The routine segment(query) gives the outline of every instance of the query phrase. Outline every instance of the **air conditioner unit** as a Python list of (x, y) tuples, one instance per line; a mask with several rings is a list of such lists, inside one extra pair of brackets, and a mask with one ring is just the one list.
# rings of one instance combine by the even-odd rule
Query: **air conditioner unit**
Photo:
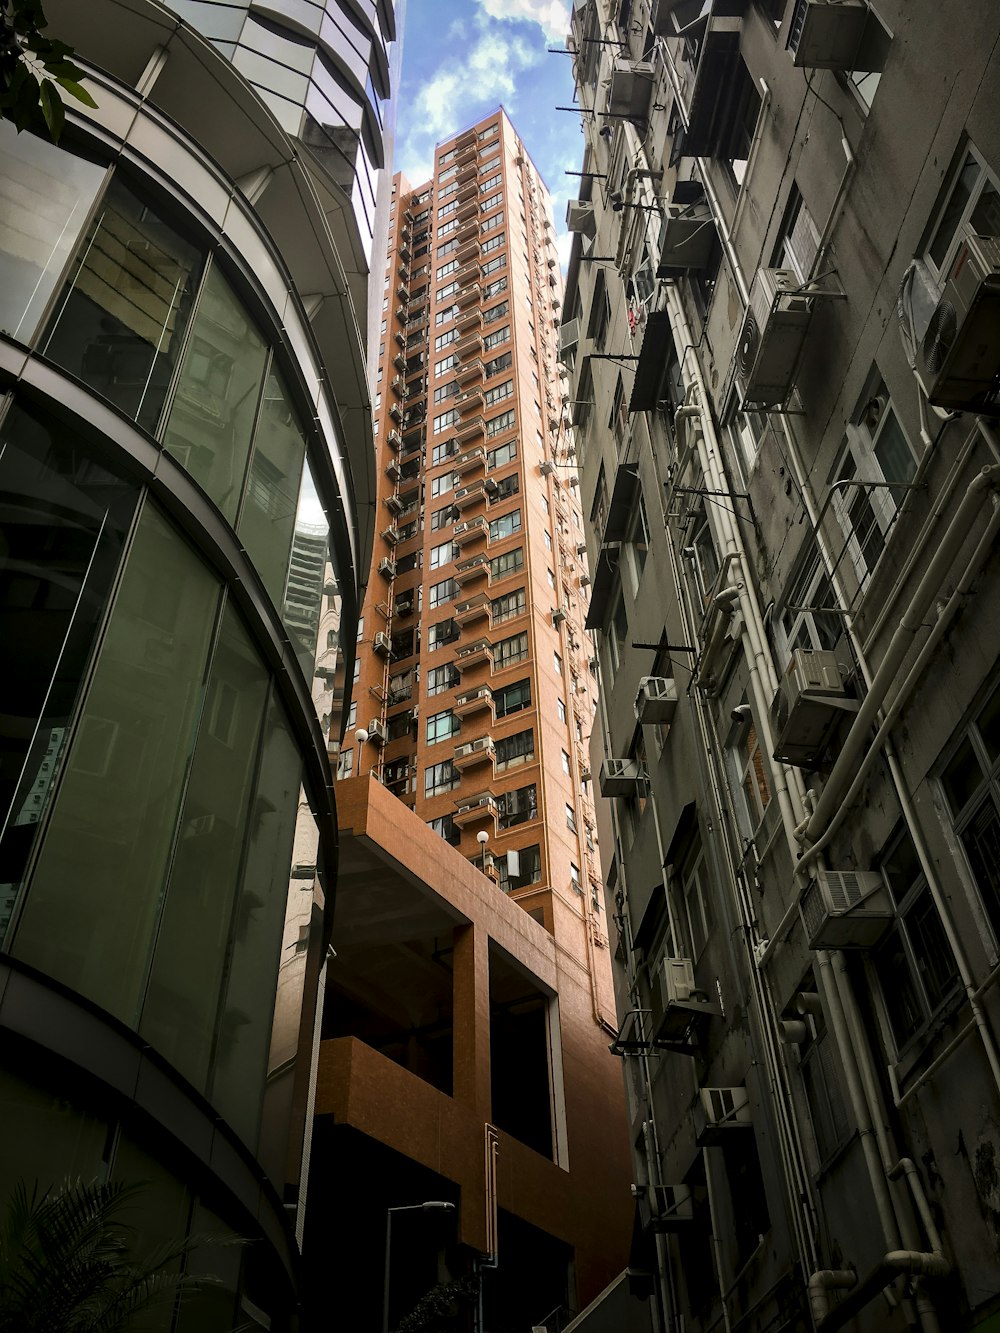
[(384, 557), (379, 561), (378, 568), (378, 573), (383, 577), (390, 581), (394, 579), (396, 575), (396, 562), (388, 557)]
[(585, 573), (580, 576), (579, 583), (581, 587), (586, 587), (590, 586), (592, 581), (590, 575)]
[(1000, 415), (1000, 237), (977, 235), (966, 225), (964, 239), (951, 266), (940, 302), (932, 315), (918, 352), (918, 370), (930, 402), (945, 409), (988, 415)]
[(764, 408), (781, 407), (791, 392), (812, 313), (812, 299), (796, 293), (802, 284), (793, 270), (760, 268), (755, 278), (736, 349), (736, 379), (739, 387), (742, 408)]
[(836, 70), (846, 72), (859, 68), (855, 63), (869, 16), (869, 6), (861, 0), (797, 0), (792, 16), (786, 47), (793, 55), (795, 67)]
[(413, 612), (414, 604), (412, 597), (398, 598), (393, 607), (393, 614), (400, 616), (407, 616)]
[(543, 477), (548, 477), (554, 474), (555, 470), (555, 466), (550, 460), (544, 460), (540, 465), (539, 469), (540, 473)]
[(641, 725), (660, 724), (668, 724), (673, 721), (678, 703), (676, 684), (673, 678), (655, 677), (642, 677), (639, 682), (639, 686), (634, 705), (635, 716)]
[[(700, 202), (696, 204), (669, 203), (666, 207), (660, 234), (660, 252), (658, 258), (658, 269), (700, 270), (708, 264), (716, 238), (716, 231), (713, 217), (707, 203)], [(666, 276), (658, 271), (657, 276)]]
[(619, 796), (633, 796), (637, 794), (640, 781), (640, 771), (637, 762), (633, 760), (606, 760), (602, 763), (599, 775), (599, 784), (601, 795), (606, 797)]
[(795, 650), (772, 704), (770, 714), (772, 733), (776, 739), (773, 757), (782, 762), (804, 767), (817, 766), (843, 711), (856, 711), (857, 705), (847, 697), (836, 656), (830, 651)]
[(567, 613), (565, 609), (561, 607), (557, 607), (552, 610), (552, 625), (558, 626), (565, 622), (567, 618)]
[(387, 736), (386, 725), (379, 719), (373, 719), (369, 721), (367, 728), (369, 741), (380, 746), (386, 743)]
[(868, 871), (816, 869), (801, 899), (800, 912), (810, 949), (871, 948), (879, 942), (894, 918), (894, 909), (888, 890), (879, 872)]
[(391, 653), (391, 640), (389, 634), (383, 631), (379, 631), (374, 635), (373, 642), (373, 648), (376, 653), (388, 657)]
[(592, 201), (577, 200), (568, 200), (566, 211), (566, 226), (568, 231), (577, 232), (591, 239), (596, 235), (596, 218)]
[(565, 322), (560, 326), (558, 334), (558, 358), (562, 360), (577, 347), (580, 337), (580, 320), (576, 318)]
[(694, 1212), (691, 1191), (686, 1184), (636, 1186), (634, 1190), (638, 1208), (639, 1222), (642, 1230), (664, 1233), (682, 1230), (693, 1221)]
[(396, 430), (390, 430), (387, 435), (387, 442), (392, 450), (398, 450), (402, 445), (402, 438), (400, 432)]
[(745, 1086), (731, 1087), (708, 1087), (699, 1089), (699, 1096), (694, 1115), (697, 1146), (712, 1146), (725, 1142), (727, 1135), (752, 1127), (751, 1113), (748, 1095)]
[(400, 539), (398, 530), (395, 526), (391, 526), (382, 531), (381, 536), (386, 543), (392, 546), (397, 545)]

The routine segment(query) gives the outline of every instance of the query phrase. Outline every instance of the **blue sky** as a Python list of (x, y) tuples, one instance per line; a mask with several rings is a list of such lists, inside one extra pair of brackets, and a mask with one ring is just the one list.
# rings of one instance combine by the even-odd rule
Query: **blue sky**
[(403, 171), (413, 185), (430, 177), (435, 144), (503, 104), (552, 194), (556, 227), (564, 263), (568, 252), (568, 237), (563, 238), (566, 198), (577, 196), (577, 179), (564, 175), (566, 169), (579, 170), (584, 148), (577, 115), (553, 110), (556, 105), (572, 105), (573, 87), (570, 57), (546, 53), (547, 46), (564, 47), (571, 6), (563, 0), (407, 0), (394, 168)]

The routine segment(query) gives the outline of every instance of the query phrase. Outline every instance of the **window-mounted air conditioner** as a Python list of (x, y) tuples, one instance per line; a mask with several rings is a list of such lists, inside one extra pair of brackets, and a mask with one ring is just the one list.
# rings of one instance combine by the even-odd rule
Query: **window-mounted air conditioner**
[(694, 1220), (693, 1200), (690, 1189), (686, 1184), (648, 1185), (634, 1188), (638, 1209), (640, 1226), (643, 1230), (664, 1233), (682, 1230)]
[(455, 758), (461, 758), (492, 753), (494, 748), (494, 743), (491, 737), (479, 737), (472, 741), (457, 745), (455, 752)]
[(395, 430), (390, 430), (387, 435), (387, 443), (394, 451), (398, 451), (402, 445), (402, 437), (399, 431)]
[(388, 527), (382, 531), (381, 536), (384, 541), (391, 546), (397, 545), (400, 539), (398, 528), (394, 525)]
[(727, 1135), (752, 1127), (751, 1111), (747, 1089), (742, 1086), (732, 1087), (708, 1087), (699, 1089), (699, 1097), (695, 1107), (695, 1117), (696, 1141), (699, 1146), (712, 1146), (725, 1142)]
[(404, 597), (399, 599), (394, 603), (393, 610), (394, 614), (400, 616), (407, 616), (413, 612), (414, 604), (412, 597)]
[(602, 763), (599, 775), (599, 785), (602, 796), (636, 796), (640, 781), (640, 771), (637, 762), (633, 760), (606, 760)]
[(831, 651), (795, 650), (771, 706), (770, 718), (775, 744), (773, 756), (776, 760), (803, 767), (818, 766), (843, 712), (855, 712), (858, 705), (847, 697), (836, 656)]
[(658, 265), (660, 269), (699, 270), (708, 264), (716, 238), (715, 224), (708, 203), (684, 204), (670, 202), (666, 207), (661, 227)]
[(684, 958), (665, 958), (651, 979), (652, 1037), (654, 1041), (679, 1040), (690, 1028), (694, 1020), (720, 1014), (719, 1010), (696, 985), (692, 960)]
[(862, 0), (796, 0), (789, 29), (787, 48), (793, 55), (795, 67), (836, 70), (846, 72), (858, 68), (855, 63), (869, 16), (869, 6)]
[(561, 361), (572, 351), (576, 349), (580, 338), (580, 320), (576, 318), (565, 322), (560, 326), (558, 336), (558, 357)]
[(987, 415), (1000, 415), (1000, 237), (975, 235), (968, 225), (947, 277), (941, 299), (932, 315), (918, 352), (918, 370), (930, 402), (945, 409)]
[(383, 745), (386, 743), (387, 733), (385, 724), (379, 719), (371, 719), (367, 726), (369, 742), (379, 745)]
[(551, 611), (552, 622), (553, 626), (558, 626), (565, 622), (567, 618), (567, 611), (561, 607), (556, 607)]
[(555, 470), (555, 466), (550, 460), (544, 460), (540, 465), (539, 469), (540, 473), (543, 477), (548, 477), (554, 474)]
[(383, 656), (388, 657), (391, 653), (391, 640), (389, 634), (383, 631), (379, 631), (374, 635), (373, 644), (373, 648), (375, 652)]
[(800, 901), (800, 912), (809, 947), (813, 949), (870, 948), (877, 944), (891, 923), (894, 913), (889, 892), (879, 872), (848, 870), (826, 870), (817, 868)]
[(755, 278), (736, 349), (736, 379), (739, 387), (742, 407), (767, 409), (783, 405), (791, 392), (812, 313), (812, 299), (797, 293), (802, 284), (793, 270), (760, 268)]
[(673, 721), (678, 702), (676, 684), (673, 678), (649, 676), (640, 678), (638, 691), (634, 703), (635, 716), (641, 725), (646, 725), (662, 723), (668, 724)]
[(384, 557), (379, 561), (378, 572), (381, 576), (391, 581), (396, 575), (396, 562), (390, 558)]

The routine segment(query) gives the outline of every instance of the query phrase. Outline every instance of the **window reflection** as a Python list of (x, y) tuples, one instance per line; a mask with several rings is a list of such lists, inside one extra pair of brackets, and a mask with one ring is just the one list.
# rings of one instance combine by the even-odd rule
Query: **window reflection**
[(171, 407), (164, 442), (166, 448), (211, 497), (230, 520), (235, 517), (243, 484), (268, 350), (216, 266), (207, 273)]
[(287, 573), (305, 452), (305, 441), (281, 377), (273, 368), (268, 377), (256, 433), (248, 486), (237, 526), (238, 533), (275, 604), (280, 601)]
[(0, 199), (0, 330), (24, 342), (29, 342), (82, 231), (105, 174), (105, 168), (48, 143), (28, 132), (16, 133), (11, 123), (0, 121), (0, 178), (5, 183)]
[(45, 349), (48, 356), (94, 389), (150, 433), (155, 431), (182, 343), (202, 256), (117, 176), (111, 182), (100, 209), (79, 250), (75, 270), (63, 294)]
[(14, 407), (7, 418), (0, 440), (0, 642), (17, 649), (5, 655), (0, 727), (0, 827), (5, 825), (0, 843), (0, 940), (4, 934), (27, 859), (61, 762), (63, 746), (93, 643), (120, 563), (124, 539), (137, 502), (137, 490), (91, 459), (74, 438), (61, 438)]
[(322, 599), (329, 544), (329, 528), (310, 469), (307, 464), (302, 477), (284, 599), (284, 622), (303, 672), (308, 679), (312, 676), (315, 662)]

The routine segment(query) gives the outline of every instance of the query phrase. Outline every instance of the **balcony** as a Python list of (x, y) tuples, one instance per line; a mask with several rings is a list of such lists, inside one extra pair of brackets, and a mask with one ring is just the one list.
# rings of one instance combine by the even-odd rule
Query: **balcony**
[(478, 330), (473, 330), (467, 335), (456, 341), (453, 349), (460, 361), (464, 361), (471, 355), (480, 356), (483, 350), (483, 339)]
[(486, 453), (484, 447), (478, 446), (455, 456), (453, 463), (453, 471), (460, 476), (486, 466)]
[(464, 444), (484, 435), (485, 431), (485, 420), (480, 414), (460, 423), (454, 430), (454, 439), (458, 442)]
[(478, 329), (481, 325), (482, 319), (481, 311), (477, 307), (473, 307), (464, 311), (458, 318), (456, 322), (456, 326), (461, 333), (471, 332)]
[(454, 281), (458, 283), (462, 286), (474, 281), (478, 281), (482, 275), (481, 266), (477, 258), (472, 262), (467, 262), (459, 269), (454, 272)]
[(393, 402), (389, 408), (389, 415), (397, 424), (401, 424), (403, 420), (403, 408), (399, 402)]
[(385, 475), (394, 483), (398, 483), (402, 475), (402, 470), (399, 463), (394, 459), (389, 462), (385, 469)]
[(467, 485), (456, 489), (453, 496), (453, 502), (456, 508), (461, 510), (479, 502), (485, 503), (489, 497), (490, 493), (496, 488), (495, 484), (482, 478)]
[(485, 763), (492, 763), (495, 757), (495, 749), (492, 737), (485, 735), (471, 741), (457, 746), (453, 759), (453, 766), (460, 770), (464, 770)]
[(484, 367), (481, 359), (477, 358), (461, 364), (455, 368), (455, 375), (459, 385), (465, 385), (482, 378)]
[(387, 444), (394, 452), (398, 452), (402, 445), (402, 436), (398, 430), (393, 429), (388, 432), (386, 439)]
[(461, 647), (456, 651), (455, 665), (461, 672), (469, 668), (486, 664), (492, 666), (492, 660), (493, 646), (486, 638), (481, 638)]
[(478, 219), (479, 211), (478, 192), (470, 194), (467, 194), (462, 198), (456, 211), (456, 216), (461, 222), (474, 217)]
[[(454, 256), (464, 265), (475, 260), (478, 268), (478, 259), (480, 247), (478, 233), (460, 243)], [(462, 281), (461, 277), (457, 276), (457, 280)]]
[(455, 405), (462, 414), (472, 410), (481, 410), (484, 402), (482, 387), (471, 387), (454, 398)]
[(481, 300), (482, 290), (480, 283), (477, 281), (469, 283), (460, 289), (455, 298), (455, 303), (462, 309), (472, 304)]
[(476, 202), (478, 209), (478, 181), (476, 175), (471, 175), (461, 182), (457, 191), (457, 197), (460, 203), (471, 198)]
[(398, 375), (393, 377), (391, 384), (392, 391), (400, 397), (406, 397), (407, 393), (405, 381), (401, 376)]
[(489, 792), (483, 792), (468, 798), (464, 798), (456, 804), (456, 809), (453, 818), (453, 822), (460, 827), (466, 827), (478, 823), (491, 820), (495, 827), (499, 814), (499, 808), (495, 797)]
[(464, 626), (489, 615), (491, 602), (488, 594), (483, 592), (461, 602), (455, 604), (453, 608), (452, 617), (459, 625)]
[(465, 717), (487, 710), (492, 714), (494, 707), (494, 703), (492, 691), (488, 685), (482, 685), (466, 691), (456, 697), (452, 706), (452, 711), (456, 716)]
[(397, 494), (392, 494), (383, 497), (383, 501), (390, 513), (397, 517), (401, 514), (405, 506), (403, 502)]
[(490, 565), (489, 558), (484, 555), (477, 555), (459, 562), (455, 566), (453, 577), (460, 586), (473, 581), (483, 576), (490, 577)]
[(460, 547), (478, 540), (485, 540), (488, 536), (488, 525), (486, 519), (480, 516), (467, 520), (456, 525), (453, 535), (454, 543)]

